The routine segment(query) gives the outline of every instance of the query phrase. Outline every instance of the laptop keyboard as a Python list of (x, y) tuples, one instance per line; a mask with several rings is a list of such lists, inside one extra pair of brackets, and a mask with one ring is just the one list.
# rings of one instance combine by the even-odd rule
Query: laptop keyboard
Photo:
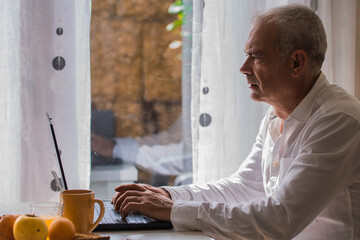
[[(144, 224), (152, 222), (155, 222), (155, 220), (151, 218), (135, 212), (130, 212), (128, 216), (126, 218), (122, 218), (120, 213), (116, 212), (114, 209), (112, 204), (108, 201), (104, 201), (105, 211), (105, 213), (103, 218), (100, 223), (101, 224)], [(96, 220), (100, 213), (100, 206), (97, 204), (95, 204), (95, 214), (94, 219)]]

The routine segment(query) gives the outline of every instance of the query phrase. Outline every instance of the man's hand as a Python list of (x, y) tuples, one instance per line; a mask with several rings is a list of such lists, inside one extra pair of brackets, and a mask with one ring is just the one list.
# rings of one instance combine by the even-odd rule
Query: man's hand
[(170, 216), (171, 210), (173, 203), (169, 194), (163, 189), (154, 187), (149, 185), (141, 184), (128, 184), (124, 185), (121, 185), (115, 188), (116, 193), (111, 201), (116, 211), (120, 211), (123, 217), (127, 216), (130, 211), (135, 211), (155, 219), (163, 221), (170, 221)]
[(95, 134), (91, 134), (91, 151), (98, 155), (110, 158), (112, 158), (113, 146), (114, 148), (115, 143), (114, 141), (100, 136)]

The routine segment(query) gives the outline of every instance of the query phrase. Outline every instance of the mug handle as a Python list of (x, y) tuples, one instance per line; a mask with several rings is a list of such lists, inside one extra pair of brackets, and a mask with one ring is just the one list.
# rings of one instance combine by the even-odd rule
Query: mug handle
[(100, 222), (101, 221), (103, 217), (105, 212), (105, 208), (103, 202), (99, 199), (91, 199), (91, 204), (95, 205), (95, 203), (98, 203), (100, 207), (100, 213), (98, 218), (94, 223), (89, 225), (88, 230), (89, 233), (91, 233), (96, 227)]

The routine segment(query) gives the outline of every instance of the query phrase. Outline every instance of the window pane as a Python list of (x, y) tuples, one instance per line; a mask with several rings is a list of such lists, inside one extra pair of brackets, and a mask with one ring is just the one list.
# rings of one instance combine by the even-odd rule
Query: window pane
[[(129, 161), (138, 161), (141, 155), (148, 156), (153, 155), (152, 151), (156, 151), (155, 157), (161, 158), (161, 153), (168, 144), (178, 144), (177, 148), (182, 148), (181, 141), (182, 92), (181, 94), (181, 41), (181, 27), (171, 31), (166, 30), (166, 26), (178, 19), (177, 14), (168, 14), (168, 9), (173, 0), (92, 0), (91, 38), (92, 122), (92, 132), (109, 139), (118, 138), (128, 138), (122, 148), (132, 149), (131, 154), (120, 155), (120, 159), (104, 158), (100, 149), (93, 154), (92, 162), (93, 166), (113, 164), (117, 165)], [(140, 160), (140, 169), (145, 171), (144, 181), (151, 181), (153, 170)], [(169, 132), (176, 120), (180, 120), (179, 127)], [(138, 144), (138, 150), (126, 145), (135, 142)], [(128, 155), (133, 159), (127, 160)], [(92, 141), (94, 146), (94, 135)], [(111, 151), (106, 151), (111, 155)]]

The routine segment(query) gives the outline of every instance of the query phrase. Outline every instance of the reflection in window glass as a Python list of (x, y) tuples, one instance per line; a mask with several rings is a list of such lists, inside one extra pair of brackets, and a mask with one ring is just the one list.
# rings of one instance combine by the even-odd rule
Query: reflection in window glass
[[(100, 165), (120, 165), (125, 162), (135, 165), (140, 172), (136, 180), (151, 183), (155, 174), (177, 176), (181, 170), (181, 157), (183, 146), (181, 139), (182, 122), (181, 63), (181, 28), (170, 31), (166, 30), (166, 26), (177, 19), (177, 15), (168, 13), (169, 6), (175, 2), (174, 0), (92, 0), (91, 38), (92, 124), (92, 161), (93, 169)], [(165, 162), (173, 162), (176, 164), (169, 167)], [(165, 181), (170, 181), (175, 178), (170, 177)]]

